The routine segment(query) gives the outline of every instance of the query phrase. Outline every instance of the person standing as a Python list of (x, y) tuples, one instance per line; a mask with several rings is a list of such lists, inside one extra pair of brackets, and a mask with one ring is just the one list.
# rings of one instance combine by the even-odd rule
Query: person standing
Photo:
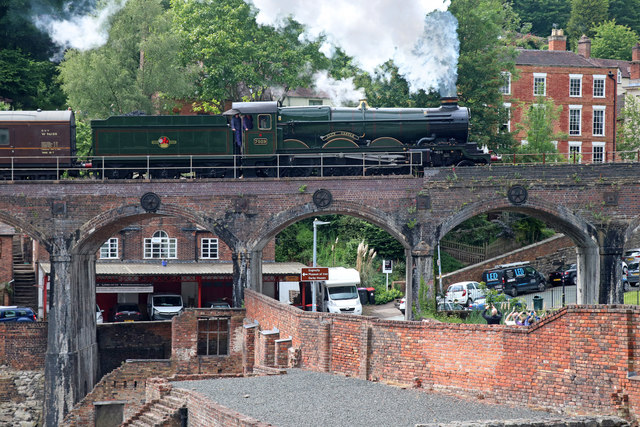
[(239, 113), (236, 113), (231, 120), (231, 128), (233, 132), (234, 140), (234, 155), (242, 155), (242, 119)]

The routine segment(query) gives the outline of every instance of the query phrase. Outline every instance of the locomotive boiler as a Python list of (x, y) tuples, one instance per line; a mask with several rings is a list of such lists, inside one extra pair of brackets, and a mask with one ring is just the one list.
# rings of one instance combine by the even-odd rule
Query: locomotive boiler
[[(279, 107), (276, 102), (237, 102), (221, 116), (120, 116), (92, 121), (94, 166), (110, 178), (129, 178), (144, 174), (146, 169), (155, 177), (174, 178), (194, 170), (198, 176), (213, 177), (230, 176), (233, 170), (241, 167), (245, 175), (269, 176), (350, 175), (408, 173), (410, 166), (417, 167), (486, 164), (490, 162), (490, 156), (468, 141), (469, 111), (452, 100), (444, 100), (440, 108), (370, 108), (363, 102), (356, 108), (320, 106), (298, 107)], [(234, 156), (234, 136), (227, 119), (239, 113), (250, 126), (242, 131), (242, 156)]]

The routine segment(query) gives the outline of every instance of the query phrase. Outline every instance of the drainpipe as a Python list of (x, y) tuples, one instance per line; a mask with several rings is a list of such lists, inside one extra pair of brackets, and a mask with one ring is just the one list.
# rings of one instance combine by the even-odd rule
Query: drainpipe
[(616, 136), (617, 108), (616, 103), (617, 105), (617, 81), (616, 77), (612, 71), (608, 71), (608, 77), (612, 79), (613, 83), (613, 96), (614, 94), (613, 102), (614, 100), (613, 107), (613, 111), (612, 115), (613, 119), (613, 128), (612, 132), (613, 132), (612, 138), (613, 148), (612, 160), (615, 164), (616, 156)]

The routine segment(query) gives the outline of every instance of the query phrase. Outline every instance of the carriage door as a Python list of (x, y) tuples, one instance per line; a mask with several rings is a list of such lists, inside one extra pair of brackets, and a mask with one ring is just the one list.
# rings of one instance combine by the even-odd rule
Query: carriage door
[(249, 130), (243, 130), (245, 146), (245, 154), (254, 155), (275, 154), (275, 137), (276, 133), (275, 118), (275, 114), (259, 113), (257, 114), (247, 114), (244, 119), (251, 118), (248, 124)]

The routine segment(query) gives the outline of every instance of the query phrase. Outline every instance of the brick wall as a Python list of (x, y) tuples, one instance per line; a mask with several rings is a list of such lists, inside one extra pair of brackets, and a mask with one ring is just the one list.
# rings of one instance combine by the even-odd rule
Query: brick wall
[[(243, 351), (244, 333), (243, 322), (246, 312), (242, 309), (187, 309), (182, 315), (175, 317), (172, 321), (172, 352), (171, 357), (175, 365), (177, 374), (196, 374), (239, 373), (243, 373)], [(198, 318), (206, 318), (209, 317), (220, 317), (229, 318), (229, 343), (227, 355), (219, 356), (199, 356), (197, 351), (198, 347)]]
[(12, 236), (0, 235), (0, 284), (8, 282), (13, 279), (13, 263)]
[[(493, 399), (498, 402), (537, 406), (579, 414), (593, 412), (614, 415), (625, 411), (640, 417), (640, 378), (630, 378), (638, 369), (640, 307), (626, 306), (570, 306), (531, 327), (385, 321), (374, 318), (304, 312), (284, 305), (252, 291), (245, 291), (245, 302), (248, 318), (257, 321), (262, 329), (279, 329), (282, 336), (291, 334), (293, 346), (302, 349), (302, 368), (321, 371), (323, 357), (329, 358), (330, 371), (375, 380), (413, 384), (416, 378), (427, 388)], [(317, 335), (323, 324), (330, 323), (330, 344), (324, 355), (319, 352), (322, 346)]]
[(97, 341), (99, 350), (100, 377), (118, 367), (128, 359), (169, 359), (171, 355), (171, 322), (122, 322), (120, 323), (106, 323), (97, 325)]
[(4, 322), (0, 324), (0, 363), (18, 370), (35, 370), (44, 369), (44, 364), (47, 347), (47, 340), (48, 322)]

